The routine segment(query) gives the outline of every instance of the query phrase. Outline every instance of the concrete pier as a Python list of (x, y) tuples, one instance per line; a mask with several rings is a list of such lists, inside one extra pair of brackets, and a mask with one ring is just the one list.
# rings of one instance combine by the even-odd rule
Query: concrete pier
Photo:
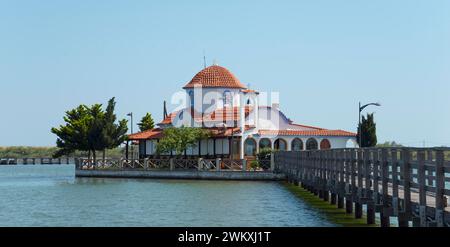
[(285, 180), (285, 175), (271, 172), (234, 171), (191, 171), (177, 170), (173, 171), (155, 170), (83, 170), (76, 170), (74, 174), (78, 177), (99, 177), (122, 178), (148, 178), (171, 179), (193, 179), (216, 180), (248, 180), (271, 181)]

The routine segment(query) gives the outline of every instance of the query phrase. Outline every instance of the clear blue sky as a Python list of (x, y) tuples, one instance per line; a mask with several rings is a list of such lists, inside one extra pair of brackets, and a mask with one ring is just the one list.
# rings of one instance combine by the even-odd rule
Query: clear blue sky
[(112, 96), (116, 96), (118, 115), (123, 118), (127, 112), (133, 111), (137, 120), (146, 112), (151, 112), (157, 120), (161, 120), (163, 100), (167, 100), (203, 67), (203, 50), (210, 65), (215, 58), (220, 65), (227, 67), (243, 82), (261, 91), (280, 91), (280, 107), (295, 122), (329, 128), (355, 131), (358, 101), (380, 101), (384, 106), (368, 110), (375, 111), (379, 142), (394, 140), (407, 145), (422, 146), (423, 140), (427, 145), (450, 145), (450, 0), (427, 1), (397, 0), (359, 1), (160, 1), (6, 1), (0, 0), (0, 146), (11, 145), (49, 146), (55, 144), (55, 136), (50, 133), (50, 128), (62, 123), (63, 112), (81, 103), (105, 102)]

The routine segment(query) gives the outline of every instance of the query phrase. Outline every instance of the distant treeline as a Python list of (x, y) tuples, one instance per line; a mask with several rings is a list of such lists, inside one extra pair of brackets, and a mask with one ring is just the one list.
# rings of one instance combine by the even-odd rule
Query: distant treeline
[[(11, 146), (9, 147), (0, 147), (0, 158), (34, 158), (51, 157), (58, 151), (58, 147), (44, 147), (22, 146)], [(106, 157), (111, 158), (118, 158), (122, 157), (125, 151), (123, 147), (119, 147), (114, 149), (110, 149), (106, 151)], [(77, 151), (69, 157), (87, 157), (89, 152), (83, 152)]]

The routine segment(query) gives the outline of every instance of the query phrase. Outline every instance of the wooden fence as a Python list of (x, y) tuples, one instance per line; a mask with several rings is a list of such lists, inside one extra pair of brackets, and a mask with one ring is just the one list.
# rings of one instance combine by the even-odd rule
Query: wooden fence
[(73, 164), (74, 162), (74, 158), (69, 157), (57, 158), (46, 157), (34, 158), (30, 158), (24, 157), (26, 158), (0, 158), (0, 165), (34, 165), (39, 164), (44, 165), (53, 164), (57, 165), (62, 164)]
[(380, 226), (391, 226), (390, 217), (397, 217), (399, 226), (450, 226), (450, 215), (448, 205), (450, 174), (450, 163), (444, 156), (450, 149), (438, 148), (364, 148), (362, 149), (340, 149), (305, 151), (284, 151), (276, 152), (274, 158), (275, 170), (286, 174), (288, 181), (302, 186), (332, 204), (337, 204), (337, 208), (344, 208), (344, 201), (347, 213), (353, 213), (357, 219), (363, 217), (363, 205), (366, 205), (367, 224), (374, 224), (376, 213), (380, 214)]
[[(99, 159), (95, 162), (91, 159), (75, 159), (75, 165), (76, 169), (97, 169), (120, 170), (129, 170), (133, 169), (148, 170), (191, 170), (218, 171), (222, 170), (231, 171), (246, 171), (251, 170), (245, 159), (241, 160), (219, 159), (221, 158), (213, 159), (205, 159), (201, 158), (197, 159), (169, 158), (163, 158), (153, 159), (147, 158), (145, 159)], [(271, 167), (265, 164), (256, 171), (265, 171), (270, 170)]]

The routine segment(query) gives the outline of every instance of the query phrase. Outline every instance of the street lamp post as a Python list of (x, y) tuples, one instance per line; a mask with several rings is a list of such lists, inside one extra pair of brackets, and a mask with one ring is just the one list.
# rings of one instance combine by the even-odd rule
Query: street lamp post
[[(131, 134), (133, 134), (133, 113), (131, 112), (126, 115), (129, 116), (131, 121), (130, 120), (131, 124), (131, 128), (130, 126)], [(132, 144), (131, 142), (131, 146), (132, 158), (134, 158), (133, 142)], [(127, 150), (126, 158), (128, 161), (128, 140), (127, 143), (127, 148), (126, 152)]]
[(361, 149), (362, 145), (362, 136), (361, 119), (361, 114), (362, 110), (368, 106), (372, 105), (377, 106), (381, 106), (381, 104), (379, 103), (369, 103), (362, 106), (361, 107), (361, 102), (359, 102), (359, 114), (358, 119), (359, 125), (358, 123), (359, 133), (359, 146)]

